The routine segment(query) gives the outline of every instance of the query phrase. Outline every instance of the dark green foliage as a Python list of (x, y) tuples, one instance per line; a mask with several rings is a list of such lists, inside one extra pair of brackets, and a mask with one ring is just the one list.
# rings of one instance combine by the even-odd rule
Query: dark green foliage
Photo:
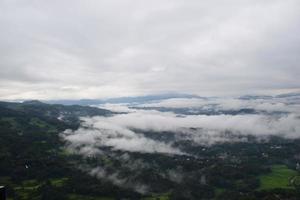
[[(21, 103), (14, 103), (0, 102), (0, 183), (7, 186), (9, 197), (17, 200), (28, 199), (32, 200), (77, 199), (103, 200), (108, 199), (166, 199), (183, 200), (218, 199), (226, 200), (291, 199), (300, 199), (299, 179), (292, 177), (296, 183), (287, 188), (276, 188), (262, 191), (260, 179), (263, 175), (271, 176), (277, 163), (292, 171), (296, 176), (295, 167), (299, 161), (300, 149), (300, 141), (285, 139), (277, 137), (271, 137), (267, 142), (257, 142), (252, 136), (248, 136), (248, 142), (217, 144), (209, 147), (194, 145), (192, 141), (183, 141), (175, 143), (175, 146), (194, 156), (178, 155), (152, 154), (133, 152), (127, 152), (130, 156), (130, 162), (137, 161), (142, 164), (136, 168), (131, 168), (130, 164), (126, 167), (118, 158), (125, 153), (121, 151), (113, 151), (109, 148), (101, 148), (106, 156), (90, 157), (83, 158), (79, 156), (67, 154), (63, 148), (65, 144), (60, 138), (59, 133), (67, 129), (77, 129), (80, 124), (80, 117), (102, 115), (106, 116), (115, 114), (109, 111), (91, 107), (77, 106), (49, 105), (36, 101)], [(118, 172), (118, 176), (125, 179), (124, 184), (119, 186), (104, 178), (93, 177), (79, 169), (79, 165), (93, 167), (100, 166), (106, 169), (111, 174)], [(165, 132), (161, 134), (149, 131), (139, 133), (155, 140), (166, 141), (174, 139), (175, 135), (171, 132)], [(145, 194), (140, 194), (130, 186), (134, 183), (148, 186)], [(169, 178), (169, 173), (177, 172), (178, 177)], [(288, 177), (292, 173), (285, 173)]]
[[(38, 102), (12, 103), (0, 102), (0, 184), (5, 184), (8, 188), (8, 197), (14, 197), (14, 199), (66, 199), (68, 193), (72, 193), (85, 194), (91, 194), (111, 196), (117, 196), (115, 193), (124, 191), (114, 186), (110, 183), (101, 184), (98, 180), (83, 173), (71, 161), (71, 157), (65, 156), (62, 151), (64, 144), (59, 137), (59, 133), (67, 129), (76, 129), (79, 125), (79, 116), (107, 115), (112, 113), (108, 111), (95, 108), (78, 106), (49, 105)], [(55, 178), (61, 178), (68, 177), (68, 181), (64, 183), (61, 188), (51, 184), (50, 179)], [(28, 180), (35, 180), (36, 185), (22, 185)], [(62, 111), (67, 117), (62, 120), (56, 119)], [(130, 195), (137, 193), (128, 191), (123, 194)]]

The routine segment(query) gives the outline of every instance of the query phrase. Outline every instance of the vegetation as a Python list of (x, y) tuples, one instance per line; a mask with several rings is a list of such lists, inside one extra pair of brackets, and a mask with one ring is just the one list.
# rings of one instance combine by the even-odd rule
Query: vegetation
[(294, 187), (293, 183), (294, 177), (297, 177), (297, 171), (287, 168), (287, 166), (283, 165), (273, 165), (271, 168), (271, 172), (267, 174), (260, 176), (260, 180), (261, 184), (259, 189), (262, 190), (273, 189), (278, 188), (282, 188), (293, 189)]
[[(16, 200), (50, 200), (55, 199), (84, 200), (139, 199), (146, 200), (223, 199), (237, 200), (248, 199), (300, 199), (300, 176), (295, 167), (299, 166), (300, 140), (292, 140), (275, 137), (263, 142), (258, 142), (249, 136), (248, 142), (226, 143), (213, 145), (209, 147), (193, 145), (192, 141), (188, 142), (179, 142), (175, 145), (187, 152), (191, 153), (195, 156), (154, 154), (131, 152), (126, 152), (130, 157), (129, 165), (124, 165), (118, 158), (124, 156), (124, 152), (117, 151), (107, 148), (100, 149), (106, 154), (95, 157), (83, 157), (71, 154), (64, 149), (65, 145), (58, 134), (67, 129), (78, 129), (81, 116), (112, 115), (112, 112), (92, 107), (74, 106), (50, 105), (34, 101), (22, 103), (12, 103), (0, 102), (0, 185), (6, 185), (8, 189), (8, 198)], [(124, 184), (116, 184), (104, 177), (97, 177), (91, 176), (79, 167), (84, 165), (101, 167), (117, 177), (125, 180)], [(162, 139), (156, 132), (144, 132), (145, 136), (158, 140), (167, 140), (174, 137), (174, 133), (164, 133)], [(141, 193), (131, 186), (147, 185), (148, 189)], [(138, 166), (134, 168), (130, 165)]]

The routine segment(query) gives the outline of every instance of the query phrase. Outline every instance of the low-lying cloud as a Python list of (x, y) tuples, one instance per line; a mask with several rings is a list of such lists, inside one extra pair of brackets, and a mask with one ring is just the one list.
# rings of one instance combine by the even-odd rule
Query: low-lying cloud
[[(96, 154), (100, 152), (101, 147), (108, 147), (114, 150), (118, 150), (131, 152), (154, 153), (177, 154), (185, 154), (173, 145), (174, 140), (189, 140), (202, 145), (209, 145), (221, 142), (227, 142), (242, 141), (246, 140), (245, 136), (250, 135), (261, 137), (266, 137), (271, 135), (275, 135), (290, 138), (296, 138), (300, 136), (299, 99), (292, 96), (292, 98), (255, 98), (251, 99), (233, 98), (211, 98), (169, 99), (161, 101), (138, 105), (136, 109), (130, 108), (124, 104), (115, 105), (111, 104), (101, 105), (107, 108), (111, 107), (116, 111), (126, 111), (126, 113), (107, 117), (98, 116), (89, 118), (82, 118), (83, 122), (80, 128), (74, 131), (67, 130), (61, 135), (68, 143), (70, 149), (75, 149), (77, 153), (85, 155), (92, 154)], [(156, 107), (171, 108), (182, 108), (205, 109), (210, 111), (225, 110), (252, 109), (256, 111), (265, 111), (260, 112), (237, 114), (213, 114), (209, 115), (199, 114), (188, 115), (171, 112), (161, 112), (155, 109)], [(175, 135), (172, 139), (163, 141), (149, 137), (145, 133), (148, 132), (155, 132), (158, 136), (166, 134), (165, 132), (171, 132)], [(225, 133), (229, 133), (240, 137), (229, 137)]]
[(271, 117), (263, 115), (213, 115), (209, 116), (205, 115), (198, 115), (178, 116), (172, 113), (162, 113), (157, 111), (141, 112), (129, 113), (106, 118), (102, 117), (95, 117), (91, 119), (85, 119), (90, 122), (92, 121), (95, 127), (96, 127), (103, 123), (109, 123), (116, 124), (119, 126), (129, 129), (137, 129), (147, 131), (154, 131), (158, 132), (165, 131), (179, 131), (183, 129), (196, 128), (215, 131), (216, 133), (225, 130), (230, 130), (242, 134), (249, 134), (258, 135), (273, 134), (275, 135), (280, 134), (288, 136), (297, 136), (300, 130), (299, 118), (293, 114), (289, 114), (278, 117)]
[(173, 98), (156, 102), (151, 102), (146, 104), (142, 104), (137, 106), (143, 108), (175, 108), (173, 109), (180, 108), (193, 109), (216, 110), (226, 110), (249, 109), (253, 109), (258, 111), (275, 112), (283, 112), (300, 113), (299, 94), (298, 97), (290, 98), (272, 98), (272, 97), (264, 99), (264, 98), (245, 99), (237, 98), (177, 98)]
[[(81, 127), (76, 130), (67, 130), (61, 133), (61, 137), (66, 143), (66, 148), (72, 153), (87, 157), (101, 157), (104, 161), (96, 166), (91, 166), (87, 165), (79, 166), (82, 170), (95, 177), (109, 181), (118, 186), (133, 189), (141, 194), (149, 191), (149, 185), (139, 183), (139, 175), (137, 171), (149, 169), (148, 161), (135, 157), (131, 157), (134, 153), (155, 155), (158, 154), (169, 157), (178, 156), (185, 156), (197, 158), (197, 155), (187, 149), (185, 145), (198, 146), (202, 149), (217, 144), (223, 143), (250, 142), (254, 137), (258, 143), (260, 140), (266, 141), (271, 136), (278, 136), (291, 139), (300, 137), (300, 125), (299, 106), (298, 99), (289, 100), (285, 98), (281, 99), (254, 99), (250, 100), (236, 99), (223, 99), (213, 98), (211, 99), (172, 99), (140, 105), (135, 108), (131, 108), (130, 105), (122, 104), (115, 105), (111, 104), (101, 105), (101, 107), (109, 108), (112, 107), (114, 111), (126, 111), (126, 113), (118, 114), (113, 116), (107, 117), (98, 116), (81, 118), (82, 122)], [(186, 108), (214, 110), (234, 110), (247, 108), (265, 112), (261, 112), (237, 114), (219, 114), (215, 112), (207, 115), (201, 114), (180, 114), (169, 111), (162, 112), (154, 108)], [(181, 180), (179, 168), (174, 171), (164, 171), (160, 175), (171, 181), (177, 182)], [(110, 167), (103, 164), (106, 160), (115, 160), (122, 165), (122, 169), (114, 167), (112, 171)], [(131, 173), (130, 177), (126, 177), (122, 172), (123, 168)]]
[[(266, 137), (271, 135), (275, 135), (290, 138), (296, 138), (300, 136), (300, 117), (293, 113), (289, 114), (271, 116), (269, 115), (250, 114), (238, 115), (179, 115), (169, 112), (162, 112), (150, 110), (137, 110), (137, 111), (125, 114), (121, 114), (109, 117), (102, 117), (82, 118), (83, 122), (81, 127), (76, 131), (67, 130), (61, 135), (68, 143), (70, 149), (77, 150), (77, 153), (85, 155), (90, 154), (96, 154), (100, 152), (101, 147), (109, 147), (113, 150), (118, 150), (131, 152), (152, 153), (179, 154), (185, 154), (179, 149), (173, 146), (174, 141), (159, 141), (148, 137), (143, 133), (151, 131), (154, 134), (167, 134), (164, 132), (171, 132), (175, 134), (175, 140), (189, 140), (202, 145), (209, 145), (221, 142), (226, 142), (245, 141), (245, 136), (250, 135), (261, 137)], [(240, 137), (228, 137), (227, 132)]]
[(75, 131), (67, 130), (61, 135), (65, 140), (69, 142), (69, 148), (74, 151), (75, 149), (80, 154), (86, 155), (87, 154), (95, 154), (100, 153), (99, 147), (110, 147), (114, 150), (120, 150), (132, 152), (155, 153), (178, 154), (183, 154), (180, 151), (172, 147), (170, 144), (153, 140), (145, 137), (141, 134), (138, 134), (126, 127), (109, 121), (104, 118), (96, 117), (91, 118), (83, 118), (84, 122), (82, 125), (83, 127)]

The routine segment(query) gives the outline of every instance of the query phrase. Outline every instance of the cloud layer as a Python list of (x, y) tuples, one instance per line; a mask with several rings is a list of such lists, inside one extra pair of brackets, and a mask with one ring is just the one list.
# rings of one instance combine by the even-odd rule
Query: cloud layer
[[(274, 135), (289, 138), (298, 138), (300, 135), (300, 116), (299, 101), (296, 97), (286, 98), (266, 98), (244, 99), (215, 98), (209, 99), (169, 99), (154, 103), (143, 104), (134, 109), (121, 105), (105, 104), (105, 108), (113, 107), (117, 112), (119, 108), (127, 113), (106, 117), (102, 117), (82, 118), (83, 122), (82, 127), (75, 131), (67, 130), (62, 134), (63, 138), (67, 141), (71, 150), (84, 155), (101, 153), (101, 147), (109, 147), (113, 150), (118, 150), (131, 152), (152, 153), (177, 154), (186, 154), (176, 147), (175, 142), (182, 141), (190, 141), (195, 144), (202, 145), (210, 145), (222, 142), (230, 142), (247, 141), (247, 136), (250, 135), (260, 138), (266, 138), (271, 135)], [(193, 109), (195, 112), (204, 110), (213, 114), (183, 114), (171, 112), (173, 108)], [(249, 109), (251, 113), (239, 113), (233, 111)], [(167, 113), (156, 110), (157, 108), (170, 109)], [(216, 112), (218, 110), (227, 110), (228, 114)], [(186, 113), (184, 109), (182, 113)]]
[(290, 90), (300, 87), (299, 79), (300, 23), (300, 4), (298, 0), (247, 1), (231, 0), (225, 2), (215, 1), (201, 1), (159, 0), (149, 1), (142, 0), (86, 1), (73, 1), (59, 0), (41, 2), (32, 0), (25, 1), (3, 0), (0, 4), (0, 95), (0, 99), (36, 98), (43, 99), (92, 98), (135, 95), (168, 92), (183, 92), (203, 95), (251, 93)]
[(171, 145), (166, 143), (157, 141), (147, 138), (142, 135), (138, 134), (123, 126), (102, 119), (97, 117), (91, 118), (83, 118), (84, 122), (82, 125), (85, 128), (80, 128), (75, 131), (67, 130), (61, 135), (69, 144), (68, 148), (72, 151), (79, 151), (79, 154), (88, 155), (93, 155), (101, 152), (99, 149), (102, 147), (111, 147), (115, 150), (119, 150), (132, 152), (153, 153), (181, 154), (184, 154), (176, 149), (171, 147)]
[[(217, 144), (244, 142), (268, 142), (272, 135), (290, 139), (300, 138), (300, 123), (299, 94), (286, 97), (265, 97), (222, 98), (180, 99), (170, 99), (138, 105), (134, 102), (135, 108), (125, 104), (112, 104), (98, 105), (101, 107), (112, 108), (116, 111), (127, 111), (125, 113), (107, 117), (93, 117), (82, 118), (81, 127), (77, 130), (67, 130), (60, 134), (66, 144), (66, 148), (72, 153), (97, 160), (96, 165), (92, 165), (88, 162), (80, 165), (79, 168), (85, 172), (100, 179), (109, 181), (118, 186), (133, 189), (140, 193), (152, 192), (153, 186), (150, 182), (145, 183), (141, 172), (157, 168), (155, 161), (159, 160), (170, 159), (174, 161), (186, 162), (192, 159), (203, 159), (201, 152), (213, 147)], [(161, 179), (177, 183), (187, 176), (178, 165), (162, 170), (158, 167), (158, 175)], [(220, 110), (232, 111), (252, 108), (256, 112), (245, 113), (231, 112), (231, 114), (223, 114), (215, 111)], [(185, 109), (202, 110), (208, 110), (212, 114), (185, 114)], [(180, 108), (179, 113), (171, 112)], [(164, 113), (158, 110), (164, 108)]]

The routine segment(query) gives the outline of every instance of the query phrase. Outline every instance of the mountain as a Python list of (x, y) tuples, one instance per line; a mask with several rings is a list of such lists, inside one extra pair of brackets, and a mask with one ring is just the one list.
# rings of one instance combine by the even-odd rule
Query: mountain
[(272, 99), (273, 97), (274, 96), (264, 95), (243, 95), (245, 96), (240, 96), (239, 99), (244, 100), (248, 100), (263, 99)]
[(292, 93), (285, 93), (273, 96), (269, 95), (244, 95), (239, 97), (239, 99), (246, 100), (264, 99), (266, 100), (276, 98), (300, 98), (300, 94), (299, 92), (296, 92)]
[(300, 98), (300, 93), (294, 92), (296, 93), (288, 93), (282, 94), (275, 96), (278, 98), (287, 98), (291, 97)]
[(62, 120), (69, 123), (78, 122), (79, 117), (92, 116), (108, 116), (114, 114), (114, 113), (108, 110), (87, 106), (71, 105), (49, 104), (44, 103), (40, 101), (34, 100), (29, 101), (24, 101), (23, 103), (5, 102), (0, 102), (0, 109), (6, 109), (6, 112), (13, 112), (20, 115), (32, 115), (49, 119), (56, 120)]
[(114, 98), (104, 99), (91, 99), (71, 100), (54, 100), (44, 101), (45, 103), (54, 104), (73, 105), (93, 105), (109, 103), (146, 103), (155, 101), (159, 101), (174, 98), (197, 98), (206, 99), (205, 97), (201, 97), (197, 95), (183, 94), (161, 94), (159, 95), (149, 95), (145, 96), (127, 97)]
[[(55, 104), (48, 104), (34, 100), (21, 103), (0, 102), (0, 184), (7, 186), (8, 199), (23, 200), (118, 200), (122, 199), (143, 200), (193, 200), (208, 199), (213, 200), (272, 199), (276, 198), (294, 200), (299, 199), (300, 176), (299, 171), (300, 139), (290, 139), (274, 136), (261, 140), (249, 135), (237, 135), (229, 130), (222, 132), (215, 144), (198, 143), (197, 137), (191, 138), (187, 131), (205, 140), (212, 137), (200, 128), (193, 128), (182, 130), (167, 131), (141, 130), (130, 130), (137, 134), (138, 138), (132, 138), (132, 132), (126, 131), (127, 140), (120, 140), (119, 136), (122, 130), (117, 126), (115, 131), (107, 131), (95, 126), (80, 125), (80, 117), (91, 116), (98, 116), (107, 117), (118, 114), (107, 110), (86, 106), (70, 106)], [(113, 142), (120, 142), (120, 145), (128, 145), (135, 146), (134, 139), (162, 145), (172, 144), (171, 148), (176, 148), (185, 153), (179, 154), (139, 152), (119, 149), (115, 149), (111, 146), (101, 146), (102, 139), (100, 135), (106, 135)], [(218, 142), (223, 136), (228, 138), (230, 142)], [(68, 140), (64, 140), (65, 135), (70, 136)], [(241, 112), (252, 112), (250, 109)], [(97, 137), (97, 142), (91, 144)]]
[(88, 175), (77, 167), (85, 162), (67, 152), (64, 147), (66, 144), (61, 138), (60, 134), (67, 129), (76, 130), (80, 124), (80, 117), (89, 116), (108, 116), (115, 113), (106, 110), (93, 107), (81, 106), (49, 105), (36, 100), (22, 103), (0, 102), (0, 185), (6, 186), (8, 199), (23, 200), (62, 200), (66, 199), (73, 200), (96, 200), (95, 195), (105, 199), (113, 199), (114, 194), (118, 194), (129, 199), (136, 198), (139, 194), (116, 186), (111, 183), (104, 181), (100, 181), (96, 178)]
[[(184, 98), (191, 99), (189, 98), (204, 99), (208, 99), (211, 97), (205, 97), (197, 95), (188, 94), (168, 93), (170, 94), (148, 95), (143, 96), (125, 97), (114, 98), (102, 99), (86, 99), (72, 100), (68, 99), (62, 100), (46, 100), (42, 102), (50, 104), (75, 105), (81, 105), (85, 106), (90, 105), (96, 105), (109, 103), (116, 104), (142, 104), (154, 102), (157, 102), (168, 99)], [(288, 93), (284, 94), (281, 94), (273, 96), (269, 95), (245, 95), (238, 97), (238, 99), (245, 100), (256, 100), (254, 99), (268, 100), (276, 98), (290, 98), (299, 99), (300, 97), (300, 93)]]

